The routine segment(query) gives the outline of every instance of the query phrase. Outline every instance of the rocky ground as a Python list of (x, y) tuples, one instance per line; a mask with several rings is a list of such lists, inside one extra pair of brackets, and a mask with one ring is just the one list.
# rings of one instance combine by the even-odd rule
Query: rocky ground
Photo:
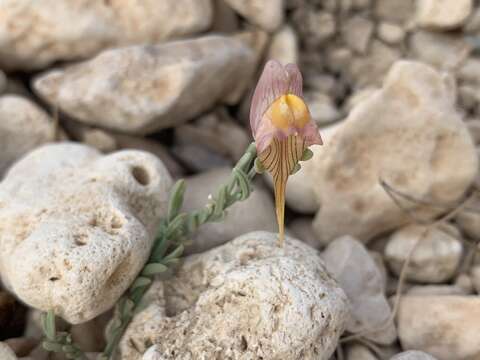
[(248, 114), (253, 88), (266, 59), (299, 63), (304, 76), (305, 97), (326, 144), (312, 147), (314, 155), (289, 181), (287, 189), (287, 240), (285, 248), (276, 247), (276, 220), (269, 176), (257, 176), (254, 193), (244, 202), (234, 205), (222, 223), (208, 224), (196, 234), (179, 269), (171, 278), (155, 280), (144, 307), (128, 328), (120, 344), (119, 360), (213, 359), (272, 360), (480, 360), (480, 259), (476, 245), (480, 239), (480, 2), (473, 0), (127, 0), (7, 0), (0, 2), (0, 238), (0, 360), (62, 360), (64, 355), (50, 354), (41, 348), (40, 312), (54, 308), (59, 317), (57, 328), (70, 331), (74, 339), (93, 360), (105, 345), (104, 330), (111, 316), (111, 309), (145, 264), (160, 220), (166, 215), (169, 192), (174, 180), (186, 177), (185, 211), (202, 207), (210, 194), (229, 178), (230, 169), (251, 142)]

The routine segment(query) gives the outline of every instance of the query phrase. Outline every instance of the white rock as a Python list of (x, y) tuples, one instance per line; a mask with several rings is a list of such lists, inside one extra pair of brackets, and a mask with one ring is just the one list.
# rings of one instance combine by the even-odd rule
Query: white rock
[(315, 48), (324, 43), (335, 35), (336, 29), (336, 18), (332, 13), (324, 11), (319, 11), (307, 6), (303, 6), (293, 13), (293, 20), (299, 32), (300, 36), (303, 40), (307, 48)]
[(309, 107), (311, 118), (320, 126), (330, 123), (334, 122), (340, 119), (341, 115), (339, 111), (334, 104), (331, 98), (327, 95), (318, 91), (305, 91), (304, 96), (305, 100)]
[(382, 19), (382, 20), (394, 22), (402, 24), (406, 23), (411, 20), (414, 13), (415, 7), (415, 0), (382, 0), (380, 1), (376, 1), (374, 11), (378, 18)]
[(469, 204), (467, 209), (460, 212), (456, 217), (456, 222), (461, 230), (469, 237), (476, 241), (480, 240), (480, 211), (479, 213), (480, 205), (480, 195), (477, 194)]
[(32, 150), (38, 146), (54, 140), (56, 131), (54, 122), (49, 115), (34, 103), (27, 99), (16, 95), (5, 95), (0, 97), (0, 177), (11, 164), (29, 151)]
[(414, 225), (409, 225), (398, 230), (392, 235), (385, 249), (385, 258), (391, 270), (398, 276), (399, 276), (403, 266), (409, 254), (411, 254), (408, 270), (405, 277), (409, 280), (428, 283), (441, 283), (446, 282), (454, 276), (461, 259), (463, 250), (461, 241), (447, 233), (440, 228), (429, 228), (424, 226)]
[(363, 244), (351, 237), (345, 236), (332, 241), (322, 254), (327, 269), (339, 283), (349, 299), (351, 307), (350, 318), (347, 324), (347, 330), (352, 333), (370, 331), (363, 337), (380, 344), (391, 344), (396, 338), (396, 332), (394, 324), (391, 320), (391, 310), (384, 293), (384, 279), (381, 272)]
[(351, 345), (346, 348), (345, 355), (346, 360), (378, 360), (378, 358), (365, 346), (360, 344), (354, 343), (356, 344)]
[(468, 295), (472, 292), (468, 292), (464, 289), (456, 285), (416, 285), (408, 289), (407, 294), (410, 295), (421, 295), (425, 296), (432, 295)]
[(480, 298), (476, 296), (402, 296), (397, 319), (400, 341), (403, 349), (414, 349), (424, 351), (441, 360), (465, 360), (476, 359), (480, 353), (480, 335), (478, 331), (478, 325), (480, 321)]
[(67, 0), (5, 0), (0, 3), (0, 64), (6, 69), (32, 69), (41, 68), (57, 60), (69, 60), (89, 57), (108, 47), (137, 43), (157, 43), (170, 38), (188, 35), (205, 30), (210, 26), (212, 17), (211, 0), (149, 0), (138, 2), (126, 0), (114, 0), (107, 2), (92, 0), (85, 0), (74, 2)]
[(409, 40), (409, 47), (412, 57), (421, 61), (432, 65), (440, 69), (453, 70), (457, 68), (467, 57), (470, 51), (470, 47), (463, 38), (449, 34), (445, 34), (422, 31), (417, 31), (412, 34)]
[(254, 52), (242, 40), (224, 36), (208, 36), (200, 38), (148, 46), (142, 45), (105, 51), (93, 59), (61, 70), (55, 70), (42, 75), (33, 83), (37, 93), (50, 103), (58, 105), (60, 109), (80, 121), (89, 124), (131, 133), (150, 133), (162, 128), (180, 124), (207, 110), (222, 97), (241, 88), (245, 89), (256, 60)]
[(388, 46), (378, 40), (373, 40), (371, 44), (369, 53), (364, 56), (355, 57), (349, 64), (348, 74), (352, 79), (355, 85), (355, 88), (363, 88), (372, 85), (376, 86), (381, 84), (387, 72), (395, 62), (401, 58), (401, 54), (398, 49)]
[(400, 353), (394, 356), (391, 360), (436, 360), (434, 357), (429, 354), (422, 351), (410, 350), (412, 351), (408, 351)]
[(294, 29), (290, 26), (286, 25), (273, 35), (267, 54), (266, 59), (276, 59), (281, 63), (285, 65), (289, 63), (298, 63), (299, 59), (298, 38), (296, 33)]
[(349, 47), (351, 49), (363, 55), (367, 50), (374, 30), (374, 26), (373, 22), (364, 17), (360, 16), (355, 16), (348, 19), (342, 26), (341, 33), (342, 31), (342, 36), (345, 42)]
[(288, 224), (288, 228), (293, 235), (292, 236), (306, 243), (314, 248), (319, 248), (319, 243), (316, 237), (312, 227), (312, 219), (308, 217), (299, 217), (294, 220)]
[(223, 0), (226, 2), (236, 11), (247, 19), (251, 23), (259, 26), (267, 31), (272, 32), (279, 28), (284, 19), (284, 0)]
[(44, 146), (33, 151), (12, 167), (0, 186), (0, 271), (3, 283), (28, 305), (44, 311), (53, 309), (57, 315), (72, 323), (81, 323), (89, 320), (111, 307), (132, 282), (148, 257), (150, 248), (156, 233), (159, 220), (166, 212), (171, 179), (163, 164), (153, 155), (138, 151), (122, 151), (104, 157), (92, 148), (76, 144), (66, 143)]
[(381, 22), (378, 26), (377, 30), (379, 38), (383, 41), (389, 44), (395, 45), (400, 43), (404, 40), (405, 36), (405, 30), (400, 26), (393, 23), (387, 22)]
[(472, 11), (473, 5), (473, 0), (417, 0), (416, 15), (416, 21), (421, 27), (444, 30), (449, 30), (461, 26), (467, 19)]
[(6, 343), (2, 342), (0, 342), (0, 359), (5, 360), (17, 360), (17, 357), (13, 351)]
[[(314, 222), (314, 228), (320, 241), (326, 243), (344, 234), (350, 234), (366, 242), (376, 235), (405, 224), (409, 218), (393, 203), (379, 182), (379, 178), (398, 190), (415, 197), (443, 203), (450, 203), (460, 198), (475, 178), (478, 164), (477, 154), (465, 125), (454, 106), (455, 93), (450, 80), (427, 65), (409, 61), (399, 61), (392, 67), (381, 89), (356, 106), (350, 113), (348, 118), (337, 125), (335, 132), (309, 163), (309, 173), (320, 207)], [(422, 209), (422, 215), (435, 215), (435, 209)]]
[[(186, 249), (190, 253), (203, 252), (228, 241), (247, 232), (258, 230), (272, 231), (277, 231), (274, 205), (270, 194), (258, 184), (254, 184), (254, 189), (249, 198), (232, 206), (228, 209), (226, 218), (220, 222), (216, 223), (208, 223), (199, 228), (193, 237), (192, 244)], [(210, 194), (215, 195), (221, 185), (225, 184), (231, 176), (231, 168), (220, 168), (191, 177), (186, 179), (186, 190), (184, 198), (184, 211), (191, 211), (203, 208), (208, 202), (208, 197)]]
[(120, 346), (122, 360), (138, 360), (151, 344), (157, 348), (147, 353), (160, 352), (164, 357), (146, 357), (147, 360), (192, 359), (240, 359), (327, 360), (333, 352), (346, 321), (348, 309), (345, 294), (327, 272), (317, 252), (302, 242), (287, 237), (285, 248), (277, 247), (277, 235), (265, 232), (254, 232), (242, 236), (222, 246), (202, 254), (186, 257), (176, 275), (162, 284), (157, 282), (150, 291), (153, 301), (147, 304), (147, 308), (136, 316), (125, 333)]

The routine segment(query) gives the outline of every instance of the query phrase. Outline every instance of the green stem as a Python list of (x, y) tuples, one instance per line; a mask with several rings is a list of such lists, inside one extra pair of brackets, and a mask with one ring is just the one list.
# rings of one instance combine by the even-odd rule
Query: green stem
[(183, 197), (185, 186), (183, 181), (177, 182), (172, 192), (167, 218), (161, 222), (158, 236), (153, 246), (151, 255), (147, 263), (127, 292), (117, 304), (115, 314), (107, 331), (107, 344), (103, 353), (99, 356), (99, 360), (110, 360), (115, 352), (122, 337), (133, 317), (143, 297), (150, 287), (156, 275), (173, 268), (183, 253), (183, 243), (202, 225), (208, 222), (218, 221), (224, 217), (226, 209), (238, 201), (245, 200), (251, 192), (251, 182), (256, 174), (254, 164), (256, 153), (255, 143), (252, 143), (233, 169), (232, 174), (227, 184), (223, 185), (218, 192), (205, 207), (187, 214), (179, 212), (183, 203)]

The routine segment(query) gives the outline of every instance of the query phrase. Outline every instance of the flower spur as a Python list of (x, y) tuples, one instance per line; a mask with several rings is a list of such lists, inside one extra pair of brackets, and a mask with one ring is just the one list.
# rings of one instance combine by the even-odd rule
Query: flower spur
[(273, 176), (276, 213), (279, 230), (279, 244), (283, 247), (284, 237), (284, 229), (285, 195), (287, 181), (289, 176), (299, 169), (299, 161), (306, 160), (311, 152), (307, 151), (309, 146), (323, 143), (316, 124), (312, 120), (308, 108), (303, 99), (302, 89), (303, 83), (302, 76), (296, 64), (281, 65), (278, 61), (270, 60), (266, 64), (256, 87), (252, 100), (250, 112), (250, 123), (257, 150), (258, 158), (262, 166)]

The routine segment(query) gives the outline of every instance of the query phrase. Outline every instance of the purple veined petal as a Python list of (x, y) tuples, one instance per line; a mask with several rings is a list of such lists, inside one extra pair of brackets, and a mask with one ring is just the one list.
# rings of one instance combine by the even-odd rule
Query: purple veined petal
[(276, 60), (269, 60), (266, 64), (258, 82), (252, 98), (250, 112), (250, 124), (254, 139), (256, 138), (256, 134), (262, 120), (263, 115), (274, 101), (282, 95), (287, 94), (289, 82), (285, 68)]
[(304, 138), (306, 142), (306, 146), (308, 147), (315, 144), (319, 145), (323, 145), (323, 141), (320, 134), (319, 130), (316, 124), (315, 124), (313, 120), (310, 120), (303, 128), (300, 132), (300, 136)]
[(289, 84), (287, 92), (295, 95), (301, 98), (303, 97), (303, 79), (300, 71), (297, 65), (295, 64), (290, 63), (285, 66), (285, 70), (287, 74)]

